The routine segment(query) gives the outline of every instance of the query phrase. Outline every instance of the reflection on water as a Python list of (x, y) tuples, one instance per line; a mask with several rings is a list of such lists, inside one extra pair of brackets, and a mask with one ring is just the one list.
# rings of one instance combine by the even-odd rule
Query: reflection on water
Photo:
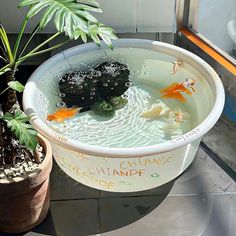
[[(160, 58), (150, 58), (141, 59), (135, 55), (137, 49), (133, 50), (129, 49), (129, 56), (133, 61), (122, 55), (128, 54), (122, 49), (116, 50), (117, 56), (109, 57), (110, 56), (102, 57), (89, 65), (85, 63), (79, 63), (75, 70), (60, 73), (60, 75), (55, 75), (55, 80), (54, 84), (57, 88), (50, 102), (48, 114), (56, 111), (56, 109), (70, 107), (76, 108), (80, 107), (82, 112), (78, 112), (73, 118), (66, 119), (62, 122), (50, 121), (46, 122), (52, 129), (72, 139), (88, 144), (107, 147), (132, 147), (154, 145), (177, 137), (191, 130), (196, 124), (198, 120), (195, 98), (195, 94), (189, 90), (179, 90), (180, 86), (184, 88), (186, 81), (195, 81), (195, 76), (184, 68), (183, 63), (179, 62), (177, 58)], [(95, 101), (104, 101), (110, 105), (115, 112), (106, 116), (102, 115), (94, 108)], [(126, 71), (127, 78), (121, 78), (117, 79), (118, 73), (114, 67), (110, 68), (104, 61), (115, 61), (124, 64), (122, 71)], [(100, 79), (101, 72), (97, 70), (90, 79), (86, 71), (93, 70), (102, 62), (109, 71), (105, 82)], [(176, 99), (176, 95), (163, 98), (160, 90), (167, 87), (168, 92), (177, 91), (182, 99)], [(119, 101), (120, 96), (122, 99), (122, 106), (115, 106)], [(69, 88), (65, 76), (66, 73), (70, 80)], [(98, 83), (102, 83), (99, 89), (94, 85)], [(117, 100), (113, 99), (113, 91), (118, 92), (114, 95)], [(89, 84), (89, 78), (93, 83), (92, 88)], [(58, 83), (64, 90), (59, 91)], [(83, 77), (83, 86), (81, 86), (81, 77)]]

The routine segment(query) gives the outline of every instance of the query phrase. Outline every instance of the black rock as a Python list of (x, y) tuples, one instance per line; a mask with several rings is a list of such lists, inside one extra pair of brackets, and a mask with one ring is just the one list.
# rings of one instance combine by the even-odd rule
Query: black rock
[[(109, 102), (110, 99), (116, 97), (123, 95), (125, 91), (127, 91), (130, 85), (129, 76), (130, 72), (127, 66), (118, 62), (105, 62), (100, 64), (93, 69), (86, 71), (74, 71), (70, 73), (67, 73), (60, 79), (59, 84), (60, 96), (63, 102), (69, 107), (73, 106), (77, 106), (83, 108), (83, 110), (87, 110), (91, 107), (97, 102), (103, 99)], [(98, 110), (102, 110), (100, 106)]]
[(86, 73), (84, 72), (75, 71), (75, 72), (65, 74), (61, 79), (59, 82), (59, 86), (60, 92), (64, 96), (61, 96), (63, 102), (65, 102), (67, 106), (76, 106), (80, 107), (87, 108), (94, 104), (97, 101), (98, 97), (97, 80), (98, 74), (95, 73), (90, 71)]
[(95, 67), (96, 72), (97, 71), (101, 71), (101, 76), (99, 77), (98, 84), (98, 91), (100, 95), (103, 99), (108, 100), (110, 97), (119, 96), (123, 95), (128, 89), (131, 83), (129, 79), (130, 72), (127, 66), (118, 62), (105, 62)]

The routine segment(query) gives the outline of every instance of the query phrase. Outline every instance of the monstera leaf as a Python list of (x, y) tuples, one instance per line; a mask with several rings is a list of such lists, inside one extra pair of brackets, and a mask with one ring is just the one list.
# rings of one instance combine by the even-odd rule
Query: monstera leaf
[(26, 114), (19, 110), (16, 110), (14, 114), (6, 113), (2, 118), (7, 124), (11, 131), (15, 133), (16, 136), (19, 140), (20, 144), (24, 145), (30, 150), (35, 150), (38, 143), (37, 138), (37, 133), (30, 124), (26, 123), (27, 122), (29, 121), (29, 117)]
[(53, 18), (56, 27), (59, 32), (64, 33), (70, 37), (70, 39), (78, 39), (80, 36), (85, 43), (87, 40), (87, 36), (91, 37), (98, 45), (100, 41), (99, 37), (105, 41), (108, 45), (112, 44), (110, 39), (117, 39), (112, 29), (103, 25), (101, 25), (93, 15), (89, 13), (89, 11), (96, 12), (101, 12), (103, 11), (99, 8), (99, 4), (94, 0), (83, 0), (79, 1), (71, 0), (22, 0), (19, 7), (28, 6), (30, 7), (27, 15), (28, 19), (43, 11), (43, 14), (40, 21), (40, 28), (43, 29)]

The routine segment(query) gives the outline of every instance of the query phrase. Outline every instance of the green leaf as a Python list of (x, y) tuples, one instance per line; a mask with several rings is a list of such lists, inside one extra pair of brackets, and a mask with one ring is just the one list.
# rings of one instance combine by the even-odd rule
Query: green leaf
[(97, 37), (97, 32), (91, 31), (90, 34), (91, 32), (90, 36), (94, 42), (98, 45), (100, 45), (100, 40), (98, 36)]
[(113, 29), (104, 25), (100, 23), (96, 24), (93, 24), (89, 26), (90, 35), (89, 35), (92, 39), (93, 41), (99, 45), (100, 43), (99, 37), (112, 49), (113, 49), (111, 39), (117, 39), (116, 35), (114, 33)]
[(12, 81), (8, 83), (8, 86), (12, 89), (17, 91), (18, 92), (23, 92), (24, 88), (24, 87), (20, 82), (16, 81)]
[(102, 24), (98, 23), (97, 19), (89, 12), (102, 12), (97, 1), (93, 0), (34, 0), (22, 0), (19, 6), (31, 6), (27, 15), (29, 19), (39, 13), (43, 13), (40, 22), (40, 28), (43, 30), (50, 21), (53, 20), (57, 30), (61, 33), (64, 33), (72, 39), (78, 39), (80, 36), (84, 42), (87, 42), (87, 36), (91, 37), (94, 42), (98, 44), (100, 43), (99, 36), (107, 44), (111, 47), (111, 39), (117, 39), (112, 29)]
[(86, 33), (85, 33), (81, 31), (81, 37), (84, 43), (85, 42), (86, 44), (87, 40), (87, 36)]
[(29, 19), (36, 15), (38, 13), (44, 8), (48, 6), (49, 6), (49, 5), (51, 1), (52, 0), (43, 0), (45, 1), (41, 1), (34, 5), (32, 5), (32, 6), (29, 10), (27, 14), (27, 18)]
[(35, 150), (38, 143), (37, 138), (37, 133), (32, 126), (33, 125), (28, 124), (29, 118), (25, 113), (20, 110), (16, 110), (14, 115), (9, 113), (5, 113), (4, 117), (3, 115), (3, 120), (6, 121), (7, 125), (14, 134), (15, 134), (19, 141), (21, 145), (25, 145), (27, 149), (31, 150)]
[(97, 20), (94, 16), (87, 12), (86, 11), (76, 10), (76, 13), (83, 18), (84, 18), (88, 21), (96, 23), (97, 21)]
[[(93, 6), (89, 6), (85, 4), (81, 4), (77, 3), (73, 0), (35, 0), (33, 1), (25, 0), (21, 2), (20, 6), (31, 6), (31, 7), (27, 15), (28, 18), (31, 18), (40, 12), (44, 11), (43, 15), (40, 21), (40, 28), (43, 29), (52, 18), (54, 18), (55, 26), (59, 32), (63, 32), (67, 35), (72, 39), (76, 38), (72, 30), (74, 28), (78, 29), (87, 33), (88, 31), (88, 24), (87, 22), (91, 20), (95, 21), (94, 17), (85, 10), (87, 9), (96, 11), (99, 11), (97, 7)], [(80, 10), (82, 12), (76, 12)]]
[(80, 8), (86, 11), (90, 11), (100, 13), (104, 12), (102, 10), (102, 9), (95, 7), (85, 5), (79, 4), (77, 4), (81, 7)]
[(44, 29), (48, 22), (50, 22), (50, 21), (55, 13), (59, 8), (60, 7), (55, 5), (57, 4), (54, 4), (48, 8), (44, 13), (41, 19), (40, 24), (40, 28), (43, 29)]
[(78, 31), (75, 32), (76, 36), (75, 34), (75, 39), (78, 39), (80, 36), (82, 40), (84, 40), (82, 41), (86, 43), (87, 41), (87, 34), (84, 32), (78, 30)]
[(88, 5), (93, 6), (99, 7), (99, 3), (97, 1), (93, 0), (78, 0), (77, 2), (83, 3)]
[(19, 5), (19, 7), (30, 6), (28, 5), (34, 4), (40, 1), (41, 0), (25, 0), (21, 1), (21, 3)]

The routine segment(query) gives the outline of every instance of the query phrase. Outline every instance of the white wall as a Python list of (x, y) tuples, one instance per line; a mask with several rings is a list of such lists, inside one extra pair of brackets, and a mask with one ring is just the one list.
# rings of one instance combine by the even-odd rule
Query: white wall
[[(103, 14), (98, 14), (98, 19), (108, 25), (112, 26), (116, 31), (121, 33), (128, 32), (176, 32), (175, 7), (175, 0), (98, 0), (103, 10)], [(18, 32), (19, 25), (22, 20), (25, 10), (21, 9), (17, 9), (17, 4), (21, 1), (17, 0), (0, 0), (0, 20), (4, 25), (7, 28), (8, 32)], [(37, 18), (32, 21), (30, 26), (28, 28), (28, 32), (32, 30), (37, 22)], [(51, 24), (47, 29), (48, 32), (53, 32), (55, 27)]]

